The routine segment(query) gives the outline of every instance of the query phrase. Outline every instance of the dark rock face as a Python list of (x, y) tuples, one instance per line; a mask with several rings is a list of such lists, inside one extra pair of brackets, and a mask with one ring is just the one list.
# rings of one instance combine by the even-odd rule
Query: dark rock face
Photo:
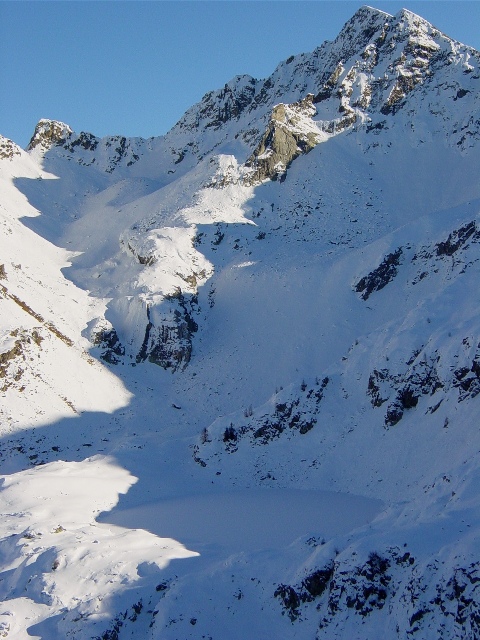
[[(452, 366), (447, 367), (452, 372), (448, 376), (440, 375), (441, 355), (436, 351), (428, 355), (426, 350), (421, 349), (414, 352), (407, 363), (404, 371), (395, 373), (386, 368), (380, 370), (374, 369), (369, 377), (367, 391), (372, 407), (377, 408), (388, 402), (384, 422), (385, 429), (394, 426), (403, 418), (405, 411), (416, 408), (422, 397), (434, 397), (438, 400), (431, 400), (427, 413), (434, 413), (439, 408), (450, 388), (458, 389), (458, 403), (473, 399), (480, 394), (480, 342), (476, 348), (471, 347), (472, 342), (471, 338), (465, 337), (462, 343), (463, 349), (459, 349), (459, 354), (464, 350), (463, 365), (456, 368)], [(444, 372), (447, 368), (443, 365)]]
[(97, 148), (100, 140), (93, 135), (85, 132), (81, 132), (77, 137), (72, 139), (68, 141), (64, 144), (64, 149), (74, 153), (75, 148), (79, 147), (85, 150), (89, 151), (93, 151)]
[(122, 159), (128, 159), (127, 166), (130, 166), (139, 160), (139, 156), (131, 151), (129, 140), (123, 136), (114, 136), (106, 140), (105, 145), (107, 149), (111, 149), (111, 153), (109, 155), (109, 163), (106, 169), (106, 173), (112, 173)]
[[(255, 98), (258, 81), (248, 75), (243, 75), (234, 78), (218, 91), (211, 91), (204, 95), (199, 103), (186, 112), (175, 127), (184, 131), (191, 131), (194, 140), (200, 129), (212, 129), (216, 131), (220, 129), (229, 121), (238, 119), (252, 104)], [(195, 147), (195, 142), (191, 141), (188, 146)]]
[(436, 243), (429, 246), (424, 246), (419, 249), (412, 258), (412, 262), (420, 265), (418, 274), (411, 283), (415, 284), (426, 278), (443, 270), (449, 278), (462, 273), (476, 262), (476, 246), (480, 241), (480, 232), (475, 221), (471, 221), (452, 231), (445, 240)]
[(436, 257), (447, 256), (452, 256), (460, 249), (464, 247), (469, 239), (478, 242), (480, 239), (480, 231), (477, 230), (475, 221), (471, 221), (471, 222), (452, 232), (444, 242), (441, 242), (436, 245)]
[(173, 371), (182, 370), (191, 360), (193, 335), (198, 330), (198, 326), (193, 317), (196, 311), (197, 299), (195, 295), (185, 294), (179, 290), (173, 294), (166, 297), (162, 303), (163, 314), (157, 314), (154, 323), (151, 317), (151, 311), (147, 307), (147, 322), (143, 341), (138, 353), (129, 354), (126, 347), (121, 341), (115, 328), (110, 326), (96, 331), (91, 339), (93, 345), (101, 349), (100, 357), (110, 364), (139, 364), (147, 361)]
[(369, 377), (367, 393), (371, 398), (371, 402), (373, 407), (380, 407), (383, 403), (387, 401), (388, 397), (383, 397), (381, 389), (380, 383), (385, 381), (389, 379), (389, 373), (388, 369), (376, 370), (375, 368)]
[[(326, 377), (322, 380), (316, 380), (314, 385), (307, 385), (304, 381), (298, 389), (298, 396), (296, 391), (288, 395), (288, 399), (276, 403), (272, 409), (261, 414), (256, 414), (251, 407), (246, 408), (243, 414), (243, 420), (236, 422), (230, 422), (221, 435), (222, 448), (228, 453), (233, 453), (237, 451), (242, 441), (253, 446), (264, 446), (281, 437), (290, 437), (296, 434), (305, 435), (315, 427), (322, 400), (330, 379)], [(196, 445), (195, 456), (197, 462), (201, 461), (199, 454), (202, 448), (210, 445), (212, 441), (206, 430), (200, 438), (200, 444)]]
[(339, 59), (347, 60), (357, 52), (365, 48), (371, 41), (382, 42), (385, 38), (385, 23), (390, 16), (375, 9), (367, 6), (360, 8), (344, 26), (333, 43), (333, 47), (337, 54)]
[(364, 564), (348, 571), (341, 571), (339, 563), (333, 561), (321, 569), (316, 570), (311, 573), (298, 585), (293, 586), (281, 584), (274, 593), (274, 597), (279, 598), (282, 604), (283, 613), (287, 613), (292, 622), (301, 617), (301, 606), (319, 599), (325, 600), (326, 607), (318, 604), (317, 609), (326, 609), (325, 614), (320, 623), (320, 628), (326, 627), (341, 608), (353, 609), (356, 614), (364, 617), (369, 615), (376, 609), (382, 609), (386, 602), (391, 578), (389, 574), (390, 560), (372, 551)]
[(444, 640), (455, 638), (478, 638), (480, 631), (480, 608), (475, 593), (479, 579), (479, 563), (474, 563), (465, 568), (457, 568), (450, 574), (442, 575), (442, 566), (437, 562), (422, 568), (418, 567), (416, 560), (408, 550), (395, 547), (386, 549), (383, 553), (371, 552), (364, 564), (355, 563), (347, 564), (347, 560), (335, 560), (321, 569), (312, 572), (297, 585), (279, 584), (273, 595), (280, 601), (283, 615), (287, 615), (293, 623), (302, 622), (302, 616), (316, 615), (310, 609), (313, 603), (318, 616), (319, 637), (328, 638), (330, 630), (334, 633), (344, 621), (352, 616), (359, 616), (358, 624), (367, 617), (373, 616), (386, 607), (395, 612), (395, 620), (398, 636), (415, 638), (434, 637)]
[(440, 379), (437, 369), (440, 357), (437, 353), (428, 358), (424, 352), (419, 359), (419, 352), (413, 354), (407, 364), (409, 368), (403, 373), (394, 374), (387, 369), (375, 370), (370, 374), (368, 384), (367, 393), (370, 397), (372, 406), (376, 408), (380, 407), (390, 399), (385, 416), (385, 428), (396, 425), (402, 418), (405, 411), (416, 407), (421, 396), (432, 396), (438, 391), (444, 388), (445, 382)]
[(193, 318), (194, 310), (197, 304), (197, 299), (195, 295), (186, 295), (179, 290), (166, 298), (166, 304), (170, 307), (162, 319), (153, 324), (150, 319), (150, 313), (147, 311), (149, 321), (146, 328), (144, 340), (140, 351), (136, 357), (136, 362), (140, 363), (147, 360), (164, 368), (174, 370), (182, 369), (189, 363), (192, 352), (192, 342), (193, 334), (198, 330), (198, 326)]
[(201, 112), (202, 117), (212, 117), (207, 126), (217, 130), (223, 124), (232, 119), (237, 119), (247, 106), (252, 102), (255, 92), (256, 81), (251, 77), (246, 85), (238, 90), (228, 84), (219, 92), (214, 103), (210, 104), (207, 103)]
[(306, 419), (301, 416), (301, 413), (295, 410), (300, 404), (298, 399), (288, 403), (280, 403), (275, 406), (275, 414), (271, 417), (265, 416), (262, 425), (253, 432), (253, 437), (262, 444), (266, 444), (271, 440), (279, 436), (287, 427), (298, 430), (300, 434), (305, 434), (313, 428), (316, 422), (315, 418)]
[(480, 392), (480, 343), (478, 343), (474, 358), (471, 362), (471, 366), (460, 367), (453, 372), (454, 376), (453, 386), (459, 390), (459, 402), (476, 397)]
[[(474, 253), (470, 253), (472, 246), (480, 242), (480, 232), (474, 220), (452, 231), (446, 239), (431, 245), (420, 247), (409, 260), (419, 265), (418, 275), (410, 282), (413, 286), (432, 274), (437, 274), (441, 265), (452, 273), (460, 273), (476, 260)], [(357, 293), (361, 293), (361, 299), (366, 300), (374, 293), (381, 290), (397, 276), (401, 265), (404, 248), (400, 247), (393, 252), (385, 256), (380, 265), (358, 281), (354, 288)]]
[(400, 247), (394, 252), (387, 255), (378, 267), (360, 280), (355, 287), (355, 291), (362, 294), (361, 297), (363, 300), (367, 300), (373, 292), (381, 290), (390, 282), (394, 279), (398, 272), (398, 267), (400, 263), (400, 258), (402, 254), (402, 248)]
[(117, 364), (121, 362), (123, 357), (125, 354), (125, 349), (120, 340), (114, 328), (102, 330), (95, 334), (92, 341), (94, 345), (101, 348), (102, 352), (100, 356), (104, 361), (110, 364)]

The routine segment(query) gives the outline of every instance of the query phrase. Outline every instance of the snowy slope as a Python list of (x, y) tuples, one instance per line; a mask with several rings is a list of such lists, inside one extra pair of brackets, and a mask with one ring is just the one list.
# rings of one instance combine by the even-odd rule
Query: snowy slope
[(2, 244), (0, 254), (0, 340), (2, 512), (0, 633), (12, 638), (370, 638), (374, 637), (475, 638), (479, 636), (478, 480), (480, 367), (480, 323), (477, 312), (480, 236), (479, 53), (447, 37), (406, 9), (393, 16), (364, 6), (332, 42), (281, 63), (266, 81), (239, 76), (192, 107), (165, 137), (146, 140), (76, 134), (66, 124), (41, 119), (25, 152), (6, 139), (0, 141)]

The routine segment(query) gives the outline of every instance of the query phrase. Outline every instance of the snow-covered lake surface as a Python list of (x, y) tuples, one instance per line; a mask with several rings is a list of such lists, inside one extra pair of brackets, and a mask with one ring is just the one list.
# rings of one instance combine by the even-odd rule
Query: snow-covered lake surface
[(252, 488), (238, 491), (189, 496), (166, 500), (124, 510), (118, 509), (104, 514), (98, 520), (129, 528), (142, 528), (163, 538), (172, 538), (196, 550), (206, 545), (217, 545), (232, 548), (238, 551), (285, 547), (300, 537), (311, 536), (326, 540), (334, 536), (341, 535), (371, 522), (382, 509), (383, 503), (379, 500), (342, 493), (313, 490), (269, 489)]

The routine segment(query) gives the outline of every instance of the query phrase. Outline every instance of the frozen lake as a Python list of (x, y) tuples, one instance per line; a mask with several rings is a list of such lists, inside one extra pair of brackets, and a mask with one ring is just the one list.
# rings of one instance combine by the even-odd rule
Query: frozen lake
[(379, 500), (348, 494), (316, 490), (254, 489), (175, 498), (124, 510), (118, 508), (109, 513), (105, 513), (99, 521), (119, 525), (124, 527), (145, 529), (161, 537), (172, 538), (192, 548), (211, 544), (243, 550), (278, 548), (286, 546), (301, 536), (315, 536), (327, 539), (346, 533), (371, 522), (382, 509), (383, 503)]

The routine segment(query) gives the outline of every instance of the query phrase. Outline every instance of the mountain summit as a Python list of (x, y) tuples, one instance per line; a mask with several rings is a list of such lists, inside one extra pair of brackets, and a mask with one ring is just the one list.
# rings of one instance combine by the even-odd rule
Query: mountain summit
[(54, 145), (58, 145), (64, 143), (68, 137), (72, 134), (72, 129), (67, 125), (61, 122), (52, 120), (41, 119), (35, 128), (34, 133), (27, 147), (27, 151), (31, 151), (39, 145), (43, 151), (46, 151)]
[(25, 152), (4, 137), (0, 141), (1, 208), (0, 343), (2, 506), (0, 634), (7, 638), (243, 638), (395, 638), (443, 639), (479, 637), (479, 473), (480, 324), (477, 307), (480, 236), (479, 53), (445, 35), (422, 18), (404, 9), (394, 16), (363, 6), (345, 25), (335, 40), (281, 62), (267, 79), (238, 76), (191, 107), (165, 136), (147, 139), (77, 133), (61, 122), (41, 119)]

